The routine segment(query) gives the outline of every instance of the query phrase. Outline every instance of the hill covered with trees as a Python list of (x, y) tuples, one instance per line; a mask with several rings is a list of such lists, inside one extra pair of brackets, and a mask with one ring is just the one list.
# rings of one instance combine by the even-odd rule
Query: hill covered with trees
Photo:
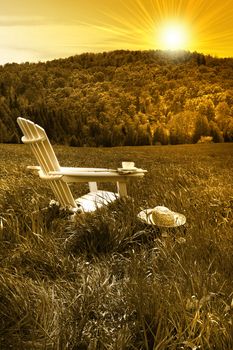
[(56, 143), (63, 143), (75, 146), (108, 146), (166, 144), (197, 143), (202, 137), (210, 136), (214, 142), (233, 142), (233, 58), (221, 59), (197, 53), (184, 52), (144, 51), (126, 51), (120, 50), (95, 54), (88, 53), (42, 63), (6, 64), (0, 67), (0, 142), (19, 142), (21, 134), (16, 123), (17, 116), (27, 117), (45, 128), (50, 139)]

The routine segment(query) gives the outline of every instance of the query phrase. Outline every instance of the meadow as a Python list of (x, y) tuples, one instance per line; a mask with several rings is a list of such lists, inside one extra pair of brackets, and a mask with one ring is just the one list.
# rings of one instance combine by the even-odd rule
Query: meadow
[[(149, 170), (145, 177), (128, 184), (129, 198), (120, 200), (92, 214), (79, 214), (71, 221), (67, 212), (47, 207), (53, 195), (47, 184), (31, 173), (25, 171), (26, 165), (37, 165), (27, 146), (0, 144), (0, 344), (0, 349), (71, 350), (144, 350), (207, 349), (226, 350), (233, 349), (233, 187), (232, 175), (233, 163), (233, 144), (218, 144), (109, 148), (75, 148), (55, 145), (55, 151), (61, 164), (65, 166), (100, 167), (119, 167), (122, 161), (135, 161), (137, 166)], [(186, 216), (187, 222), (183, 227), (164, 229), (148, 226), (137, 219), (138, 211), (162, 204)], [(87, 191), (87, 185), (76, 185), (71, 188), (77, 198)], [(114, 191), (112, 183), (103, 187)]]

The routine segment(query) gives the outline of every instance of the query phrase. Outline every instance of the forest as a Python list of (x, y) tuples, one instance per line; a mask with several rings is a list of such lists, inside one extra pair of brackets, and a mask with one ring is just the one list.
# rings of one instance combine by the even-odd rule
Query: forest
[(117, 50), (117, 51), (98, 53), (86, 53), (63, 59), (34, 63), (25, 62), (21, 64), (13, 63), (0, 66), (0, 143), (19, 143), (21, 134), (16, 122), (18, 116), (28, 118), (45, 128), (46, 132), (53, 143), (74, 146), (87, 146), (100, 147), (152, 145), (183, 144), (202, 142), (233, 142), (233, 58), (219, 58), (195, 52), (180, 51), (174, 52), (156, 50), (138, 51)]

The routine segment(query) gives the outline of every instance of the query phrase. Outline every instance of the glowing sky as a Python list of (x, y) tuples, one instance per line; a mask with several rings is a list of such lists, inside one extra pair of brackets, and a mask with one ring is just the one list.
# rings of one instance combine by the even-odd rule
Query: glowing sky
[(233, 57), (233, 0), (37, 0), (0, 0), (0, 64), (11, 62), (35, 62), (67, 57), (84, 52), (100, 52), (118, 49), (140, 50), (157, 49), (184, 49), (192, 51), (196, 51), (221, 57)]

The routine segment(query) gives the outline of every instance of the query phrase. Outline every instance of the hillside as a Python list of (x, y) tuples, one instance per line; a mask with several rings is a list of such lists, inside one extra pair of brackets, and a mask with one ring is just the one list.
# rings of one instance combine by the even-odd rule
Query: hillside
[(214, 142), (231, 142), (233, 138), (233, 59), (220, 59), (198, 53), (182, 52), (173, 53), (161, 51), (120, 51), (98, 53), (88, 53), (42, 63), (7, 64), (0, 67), (0, 142), (19, 142), (20, 132), (16, 124), (16, 117), (21, 116), (27, 117), (44, 127), (53, 142), (78, 146), (110, 146), (164, 144), (195, 143), (203, 136), (211, 136)]

